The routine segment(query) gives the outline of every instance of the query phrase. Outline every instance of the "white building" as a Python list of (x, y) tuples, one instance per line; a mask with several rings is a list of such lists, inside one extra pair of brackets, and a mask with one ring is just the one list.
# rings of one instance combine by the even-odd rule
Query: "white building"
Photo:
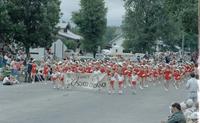
[[(66, 54), (65, 56), (65, 50), (66, 52), (67, 48), (64, 44), (63, 41), (67, 39), (72, 39), (70, 40), (78, 41), (82, 39), (83, 38), (79, 35), (75, 34), (69, 30), (64, 31), (65, 27), (66, 29), (67, 24), (65, 23), (61, 23), (56, 26), (56, 27), (60, 29), (60, 31), (58, 33), (57, 37), (58, 39), (54, 42), (53, 42), (50, 51), (51, 49), (51, 53), (55, 59), (56, 56), (56, 58), (61, 59), (65, 58)], [(46, 56), (46, 52), (47, 53), (45, 49), (46, 48), (36, 48), (32, 49), (32, 48), (30, 49), (31, 57), (33, 57), (35, 59), (39, 60), (43, 58), (43, 57)]]
[(112, 45), (112, 46), (110, 50), (111, 55), (113, 55), (122, 54), (124, 49), (122, 45), (125, 39), (124, 38), (122, 34), (119, 35), (111, 41)]
[(35, 58), (33, 59), (39, 60), (43, 59), (45, 55), (45, 48), (30, 48), (30, 54), (31, 56), (29, 57)]

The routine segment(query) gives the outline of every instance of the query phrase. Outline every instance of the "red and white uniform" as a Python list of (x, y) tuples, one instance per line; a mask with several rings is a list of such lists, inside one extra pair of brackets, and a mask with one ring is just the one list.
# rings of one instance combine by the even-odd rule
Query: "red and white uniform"
[(31, 71), (32, 75), (36, 75), (37, 65), (34, 63), (32, 63), (32, 67)]
[(119, 89), (122, 90), (122, 87), (124, 83), (124, 79), (123, 75), (119, 75), (117, 76), (119, 85)]
[(137, 82), (137, 77), (139, 77), (135, 74), (136, 75), (132, 75), (131, 78), (131, 82), (132, 86), (135, 86)]
[(175, 70), (173, 76), (174, 74), (174, 80), (176, 80), (176, 81), (181, 79), (181, 75), (179, 71), (177, 70)]
[(53, 82), (54, 81), (57, 79), (57, 74), (56, 73), (52, 73), (52, 74), (51, 78)]
[(110, 84), (112, 89), (114, 89), (114, 84), (116, 80), (115, 76), (112, 76), (110, 80)]
[(43, 72), (44, 77), (47, 77), (49, 70), (49, 69), (48, 65), (44, 65)]
[(169, 81), (171, 79), (172, 73), (170, 69), (166, 69), (164, 72), (164, 76), (165, 80)]

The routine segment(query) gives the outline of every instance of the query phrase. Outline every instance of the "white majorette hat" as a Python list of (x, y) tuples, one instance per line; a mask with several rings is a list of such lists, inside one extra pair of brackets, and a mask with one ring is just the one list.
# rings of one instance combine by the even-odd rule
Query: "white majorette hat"
[(62, 61), (59, 61), (58, 64), (62, 64)]
[(123, 63), (121, 62), (119, 62), (118, 65), (123, 66)]
[(129, 65), (126, 67), (131, 68), (132, 68), (132, 65)]

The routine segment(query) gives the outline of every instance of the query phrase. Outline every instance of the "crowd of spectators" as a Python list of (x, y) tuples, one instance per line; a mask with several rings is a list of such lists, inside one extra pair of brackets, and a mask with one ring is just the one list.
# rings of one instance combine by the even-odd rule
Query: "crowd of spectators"
[(187, 100), (180, 103), (175, 103), (170, 106), (170, 109), (174, 109), (174, 106), (176, 109), (172, 111), (170, 116), (169, 116), (167, 121), (161, 121), (161, 123), (199, 123), (199, 104), (198, 97), (199, 87), (198, 83), (199, 79), (198, 75), (196, 75), (193, 73), (190, 74), (191, 78), (187, 81), (186, 86), (186, 88), (188, 92)]

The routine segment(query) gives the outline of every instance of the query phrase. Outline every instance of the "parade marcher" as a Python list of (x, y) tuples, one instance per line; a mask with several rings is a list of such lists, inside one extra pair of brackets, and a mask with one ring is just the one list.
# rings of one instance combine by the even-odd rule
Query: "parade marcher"
[(172, 75), (172, 70), (171, 72), (170, 67), (167, 63), (166, 68), (166, 70), (165, 68), (163, 75), (164, 73), (164, 80), (165, 78), (164, 87), (165, 91), (168, 91), (169, 90), (169, 86)]
[(44, 65), (43, 72), (43, 76), (45, 83), (46, 85), (47, 83), (47, 82), (49, 71), (48, 63), (46, 62)]
[(139, 70), (138, 74), (140, 78), (140, 89), (143, 90), (144, 88), (144, 82), (145, 72), (143, 64)]
[(123, 93), (123, 89), (122, 91), (124, 82), (124, 77), (121, 72), (122, 71), (119, 71), (117, 77), (118, 81), (119, 89), (118, 93), (121, 94)]
[(135, 71), (132, 72), (131, 81), (131, 87), (133, 91), (133, 92), (131, 93), (136, 94), (136, 85), (138, 80), (138, 76)]
[(157, 68), (153, 68), (152, 73), (153, 81), (153, 85), (156, 85), (156, 83), (158, 79), (159, 73), (158, 74), (158, 69)]
[(53, 83), (53, 88), (56, 88), (56, 86), (57, 74), (55, 69), (53, 69), (52, 72), (51, 76), (51, 80)]
[(32, 83), (35, 83), (36, 74), (37, 70), (37, 66), (35, 62), (35, 58), (32, 63), (31, 75)]
[(64, 74), (63, 70), (62, 72), (61, 70), (59, 81), (60, 81), (61, 89), (65, 89)]
[(175, 88), (178, 89), (180, 85), (181, 74), (179, 69), (174, 69), (173, 73), (174, 85)]
[(114, 87), (114, 83), (116, 82), (116, 78), (115, 73), (113, 70), (110, 76), (110, 80), (109, 87), (110, 85), (109, 90), (109, 94), (114, 93), (115, 93), (114, 90), (115, 90)]

